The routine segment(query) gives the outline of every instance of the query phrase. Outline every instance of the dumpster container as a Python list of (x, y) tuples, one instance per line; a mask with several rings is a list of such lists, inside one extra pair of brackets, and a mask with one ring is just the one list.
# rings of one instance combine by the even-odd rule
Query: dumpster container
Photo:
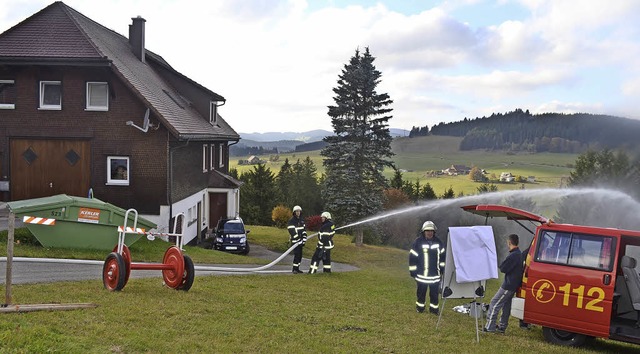
[[(59, 194), (54, 196), (9, 202), (7, 204), (9, 208), (16, 216), (42, 218), (33, 220), (25, 218), (24, 224), (44, 247), (73, 248), (112, 250), (118, 243), (118, 226), (123, 226), (126, 210), (100, 200)], [(138, 216), (137, 227), (148, 231), (156, 226), (157, 224)], [(126, 234), (125, 243), (129, 246), (141, 238), (143, 234)], [(134, 213), (130, 213), (127, 227), (134, 227)]]

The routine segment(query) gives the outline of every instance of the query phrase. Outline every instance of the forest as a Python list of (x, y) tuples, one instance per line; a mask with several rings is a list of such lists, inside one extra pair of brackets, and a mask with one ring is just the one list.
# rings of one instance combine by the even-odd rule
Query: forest
[(460, 150), (488, 149), (537, 152), (554, 152), (581, 153), (589, 150), (600, 150), (604, 148), (632, 151), (637, 150), (640, 136), (640, 121), (631, 119), (607, 115), (599, 115), (584, 113), (569, 114), (555, 113), (532, 114), (527, 110), (517, 109), (511, 112), (503, 113), (495, 113), (488, 117), (468, 118), (456, 122), (435, 124), (430, 130), (426, 127), (415, 127), (411, 130), (410, 137), (429, 134), (438, 135), (464, 137), (460, 146)]

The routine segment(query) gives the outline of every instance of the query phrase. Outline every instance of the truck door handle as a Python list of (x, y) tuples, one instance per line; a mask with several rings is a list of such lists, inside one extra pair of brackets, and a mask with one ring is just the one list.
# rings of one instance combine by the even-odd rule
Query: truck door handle
[(605, 274), (603, 277), (603, 284), (605, 285), (609, 285), (611, 281), (611, 275), (609, 274)]

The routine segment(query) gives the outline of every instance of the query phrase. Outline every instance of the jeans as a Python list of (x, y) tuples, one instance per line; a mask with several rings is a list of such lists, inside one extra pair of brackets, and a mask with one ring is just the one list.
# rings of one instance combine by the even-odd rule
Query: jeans
[[(501, 287), (492, 298), (487, 315), (487, 322), (485, 328), (489, 331), (495, 331), (497, 327), (502, 330), (506, 330), (511, 311), (511, 301), (516, 291), (506, 290)], [(502, 311), (499, 324), (496, 323), (499, 311)]]

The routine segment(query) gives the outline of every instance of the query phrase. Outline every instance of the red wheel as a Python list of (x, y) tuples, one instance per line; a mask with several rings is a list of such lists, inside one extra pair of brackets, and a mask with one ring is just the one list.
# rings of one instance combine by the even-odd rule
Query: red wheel
[(107, 257), (103, 266), (103, 284), (105, 288), (111, 291), (120, 291), (124, 287), (125, 283), (125, 264), (122, 256), (115, 252), (111, 252)]
[[(126, 245), (123, 245), (123, 250), (122, 257), (124, 261), (125, 265), (125, 276), (124, 285), (126, 285), (127, 284), (130, 277), (131, 269), (131, 255), (130, 251)], [(117, 252), (118, 246), (116, 245), (113, 250), (113, 252)]]
[(194, 281), (195, 273), (194, 264), (192, 260), (188, 255), (184, 255), (184, 272), (181, 283), (176, 290), (188, 291), (192, 286)]
[(165, 253), (163, 260), (163, 264), (172, 266), (172, 269), (166, 270), (162, 270), (163, 278), (166, 285), (174, 289), (178, 289), (183, 282), (183, 278), (185, 266), (185, 262), (183, 257), (182, 252), (178, 247), (172, 245)]

